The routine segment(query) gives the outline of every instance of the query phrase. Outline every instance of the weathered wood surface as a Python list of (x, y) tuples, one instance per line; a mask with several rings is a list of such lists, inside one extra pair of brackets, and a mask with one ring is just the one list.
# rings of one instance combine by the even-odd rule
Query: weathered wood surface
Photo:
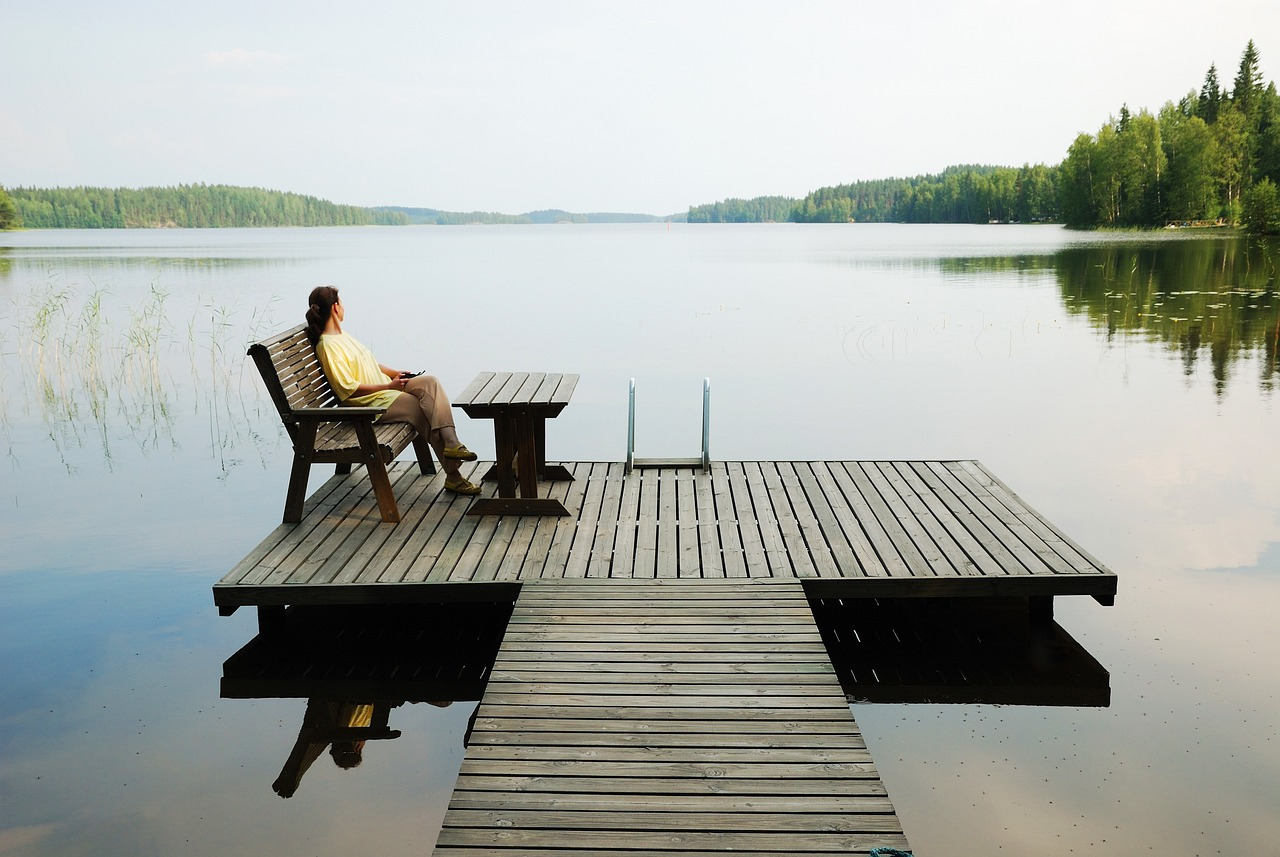
[[(470, 500), (443, 491), (443, 476), (421, 477), (409, 463), (394, 464), (390, 476), (404, 513), (399, 525), (383, 525), (367, 481), (360, 473), (333, 477), (310, 497), (302, 523), (278, 527), (213, 588), (218, 606), (432, 600), (477, 597), (475, 584), (484, 583), (513, 598), (519, 582), (547, 578), (671, 579), (690, 578), (802, 578), (811, 595), (927, 596), (1084, 594), (1110, 604), (1116, 590), (1116, 576), (1066, 537), (975, 461), (847, 461), (843, 462), (714, 462), (710, 473), (678, 468), (637, 470), (625, 475), (622, 463), (575, 463), (567, 465), (575, 481), (548, 483), (547, 495), (564, 504), (568, 518), (467, 516)], [(476, 481), (488, 464), (464, 465), (464, 474)], [(437, 586), (424, 596), (421, 584)]]
[(874, 846), (909, 847), (826, 653), (800, 583), (795, 580), (653, 580), (540, 579), (524, 585), (490, 677), (435, 850), (438, 855), (691, 855), (730, 851), (747, 854), (867, 853)]

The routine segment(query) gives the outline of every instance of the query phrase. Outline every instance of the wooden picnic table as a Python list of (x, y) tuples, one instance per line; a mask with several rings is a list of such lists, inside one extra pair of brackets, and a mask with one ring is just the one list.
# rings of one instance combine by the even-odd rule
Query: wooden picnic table
[(497, 481), (497, 497), (481, 499), (472, 504), (467, 514), (569, 515), (560, 500), (538, 496), (537, 481), (572, 480), (572, 475), (561, 465), (547, 465), (545, 458), (545, 424), (547, 419), (556, 417), (569, 402), (580, 375), (575, 374), (513, 372), (480, 372), (453, 402), (453, 407), (462, 409), (469, 417), (494, 420), (496, 463), (483, 479)]

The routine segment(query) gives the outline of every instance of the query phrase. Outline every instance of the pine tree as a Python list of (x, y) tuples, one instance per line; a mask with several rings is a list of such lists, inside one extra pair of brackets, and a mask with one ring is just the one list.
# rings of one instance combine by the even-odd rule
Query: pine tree
[(1215, 64), (1211, 64), (1208, 71), (1199, 95), (1198, 114), (1206, 123), (1211, 124), (1217, 120), (1222, 97), (1222, 93)]
[(1242, 56), (1239, 70), (1235, 79), (1231, 99), (1246, 117), (1253, 119), (1260, 102), (1263, 91), (1263, 83), (1259, 65), (1259, 56), (1252, 40), (1250, 40)]

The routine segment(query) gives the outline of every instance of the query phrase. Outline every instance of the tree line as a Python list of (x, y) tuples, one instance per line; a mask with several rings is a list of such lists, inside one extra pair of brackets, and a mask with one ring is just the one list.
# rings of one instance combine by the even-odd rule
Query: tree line
[(728, 200), (689, 208), (688, 222), (890, 222), (925, 223), (1060, 222), (1079, 228), (1149, 227), (1206, 223), (1239, 224), (1256, 232), (1280, 235), (1280, 100), (1274, 82), (1263, 85), (1257, 48), (1249, 41), (1230, 89), (1219, 83), (1216, 67), (1211, 65), (1201, 89), (1163, 107), (1156, 117), (1144, 110), (1133, 116), (1126, 105), (1094, 135), (1079, 134), (1062, 164), (1010, 167), (967, 165), (951, 166), (939, 174), (866, 181), (821, 188), (800, 199), (773, 197)]
[(1175, 103), (1168, 101), (1156, 116), (1144, 109), (1133, 115), (1126, 106), (1100, 128), (1096, 135), (1081, 134), (1072, 144), (1061, 167), (1062, 210), (1064, 223), (1081, 227), (1150, 226), (1208, 221), (1244, 224), (1258, 232), (1280, 232), (1280, 213), (1276, 187), (1280, 180), (1280, 99), (1274, 82), (1264, 85), (1255, 44), (1250, 40), (1242, 56), (1239, 69), (1229, 90), (1220, 84), (1216, 67), (1211, 64), (1199, 93), (1192, 91)]
[(0, 230), (15, 228), (21, 225), (21, 220), (15, 203), (12, 198), (3, 187), (0, 187)]
[(198, 184), (137, 189), (84, 187), (42, 189), (18, 187), (7, 192), (16, 209), (17, 224), (27, 228), (115, 228), (158, 227), (189, 228), (368, 225), (409, 223), (403, 214), (334, 203), (311, 196), (265, 189), (217, 185)]

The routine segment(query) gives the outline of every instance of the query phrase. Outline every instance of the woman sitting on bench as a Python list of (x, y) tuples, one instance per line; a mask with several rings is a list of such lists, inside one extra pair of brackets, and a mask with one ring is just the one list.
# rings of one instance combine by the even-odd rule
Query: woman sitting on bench
[(436, 377), (402, 372), (378, 363), (369, 349), (341, 329), (345, 314), (336, 287), (320, 286), (312, 291), (306, 316), (308, 336), (332, 387), (344, 404), (386, 408), (379, 421), (409, 423), (432, 445), (446, 473), (445, 489), (461, 494), (472, 495), (480, 493), (479, 487), (460, 475), (460, 462), (474, 460), (478, 457), (461, 443), (455, 429), (451, 405)]

